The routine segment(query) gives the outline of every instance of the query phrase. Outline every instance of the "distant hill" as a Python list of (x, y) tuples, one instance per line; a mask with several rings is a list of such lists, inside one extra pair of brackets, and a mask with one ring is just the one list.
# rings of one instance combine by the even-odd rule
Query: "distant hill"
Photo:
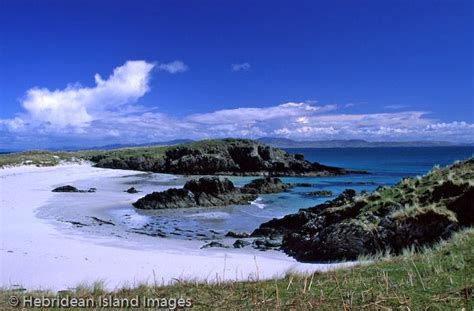
[(362, 148), (385, 147), (435, 147), (458, 146), (472, 146), (472, 144), (459, 144), (443, 141), (394, 141), (372, 142), (360, 139), (344, 140), (331, 140), (309, 141), (297, 141), (285, 138), (269, 137), (263, 137), (256, 140), (258, 141), (279, 148)]

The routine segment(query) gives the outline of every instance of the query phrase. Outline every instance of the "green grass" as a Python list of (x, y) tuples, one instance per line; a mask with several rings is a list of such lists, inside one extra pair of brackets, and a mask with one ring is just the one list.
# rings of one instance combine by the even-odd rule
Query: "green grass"
[(3, 154), (0, 155), (0, 167), (13, 166), (25, 165), (44, 166), (53, 166), (57, 165), (62, 161), (69, 161), (71, 162), (80, 160), (77, 154), (73, 153), (65, 152), (53, 152), (38, 150), (31, 151), (21, 152), (17, 153)]
[[(363, 220), (365, 216), (373, 213), (377, 213), (381, 208), (390, 207), (396, 207), (390, 216), (394, 219), (401, 220), (411, 218), (430, 212), (445, 216), (452, 221), (457, 222), (458, 220), (453, 212), (447, 209), (447, 204), (455, 198), (455, 195), (440, 195), (440, 199), (433, 200), (434, 192), (453, 191), (448, 189), (454, 186), (466, 189), (474, 184), (474, 159), (463, 162), (459, 161), (446, 168), (435, 167), (427, 174), (423, 176), (414, 178), (405, 178), (391, 187), (380, 187), (371, 193), (359, 194), (356, 198), (354, 203), (361, 207), (357, 217), (358, 220)], [(348, 206), (332, 207), (333, 211), (344, 210)]]
[(89, 160), (91, 157), (101, 155), (112, 157), (122, 158), (142, 156), (149, 157), (159, 157), (164, 155), (164, 153), (171, 147), (161, 146), (155, 147), (147, 147), (127, 148), (111, 150), (97, 150), (68, 152), (57, 152), (38, 150), (6, 154), (0, 154), (0, 168), (4, 167), (25, 165), (44, 166), (54, 166), (60, 164), (60, 162), (78, 162), (82, 160)]
[[(161, 297), (192, 298), (195, 310), (253, 309), (264, 310), (308, 310), (312, 309), (325, 310), (343, 310), (360, 309), (379, 310), (390, 309), (413, 310), (471, 310), (474, 306), (474, 229), (467, 229), (457, 233), (448, 241), (442, 242), (432, 248), (425, 248), (421, 253), (409, 248), (398, 257), (387, 253), (361, 258), (373, 262), (350, 268), (335, 270), (330, 272), (305, 275), (289, 274), (283, 278), (270, 280), (253, 280), (245, 282), (211, 282), (203, 283), (191, 281), (176, 281), (173, 285), (164, 286), (160, 284), (124, 287), (111, 292), (104, 290), (101, 281), (90, 285), (80, 285), (74, 290), (61, 293), (78, 297), (90, 297), (94, 299), (111, 294), (117, 297), (125, 297), (144, 296), (152, 298)], [(31, 292), (27, 293), (4, 289), (0, 291), (3, 304), (10, 295), (54, 295), (50, 292)]]

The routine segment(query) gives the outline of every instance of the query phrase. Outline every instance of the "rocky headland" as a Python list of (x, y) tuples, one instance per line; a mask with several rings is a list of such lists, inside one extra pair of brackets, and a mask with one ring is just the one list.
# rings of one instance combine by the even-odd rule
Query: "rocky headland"
[(372, 193), (358, 194), (353, 190), (347, 189), (335, 199), (313, 207), (302, 209), (297, 213), (288, 215), (280, 219), (274, 219), (263, 224), (252, 233), (252, 237), (281, 237), (283, 251), (300, 261), (315, 262), (346, 260), (354, 260), (359, 256), (388, 250), (398, 253), (408, 247), (420, 248), (450, 237), (452, 233), (462, 228), (474, 225), (474, 158), (463, 162), (458, 162), (446, 168), (435, 168), (423, 177), (404, 179), (392, 187), (380, 187)]
[(283, 150), (266, 145), (253, 140), (239, 139), (222, 139), (196, 142), (173, 146), (163, 147), (156, 147), (116, 150), (92, 155), (86, 158), (94, 163), (97, 167), (145, 171), (188, 175), (223, 175), (306, 176), (329, 176), (353, 173), (367, 173), (362, 171), (354, 171), (307, 161), (302, 154), (290, 154)]

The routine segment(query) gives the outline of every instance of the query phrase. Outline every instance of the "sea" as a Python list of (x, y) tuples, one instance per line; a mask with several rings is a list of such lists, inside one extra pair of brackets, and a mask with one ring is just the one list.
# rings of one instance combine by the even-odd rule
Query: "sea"
[[(389, 148), (312, 148), (286, 149), (290, 153), (301, 153), (308, 161), (351, 169), (368, 171), (370, 174), (357, 174), (329, 177), (290, 177), (282, 178), (285, 183), (309, 183), (309, 187), (297, 187), (281, 193), (261, 195), (249, 205), (230, 206), (217, 208), (196, 208), (150, 211), (137, 210), (128, 204), (110, 210), (109, 216), (117, 222), (121, 222), (127, 229), (146, 234), (165, 236), (169, 238), (211, 240), (224, 238), (227, 231), (246, 232), (250, 233), (262, 223), (274, 218), (279, 218), (303, 208), (312, 207), (334, 198), (343, 191), (350, 188), (358, 191), (372, 191), (378, 187), (393, 185), (405, 177), (411, 177), (427, 173), (435, 166), (446, 166), (457, 160), (468, 159), (474, 155), (474, 147), (393, 147)], [(152, 189), (165, 183), (168, 187), (174, 183), (168, 179), (164, 182), (162, 174), (137, 175), (126, 182), (130, 185), (134, 184), (143, 189)], [(236, 186), (241, 186), (257, 177), (240, 177), (230, 176)], [(332, 196), (320, 198), (309, 195), (309, 192), (327, 190), (333, 192)], [(185, 180), (176, 178), (175, 185), (180, 187)]]

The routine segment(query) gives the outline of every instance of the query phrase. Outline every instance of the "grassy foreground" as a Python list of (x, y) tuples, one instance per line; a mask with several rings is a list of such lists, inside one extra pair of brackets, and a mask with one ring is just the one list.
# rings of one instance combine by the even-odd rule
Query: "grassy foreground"
[[(201, 310), (248, 309), (317, 310), (345, 310), (358, 309), (379, 310), (390, 309), (413, 310), (472, 310), (474, 306), (474, 229), (467, 229), (457, 233), (448, 241), (442, 242), (430, 249), (417, 253), (407, 249), (402, 255), (393, 257), (384, 253), (371, 259), (373, 263), (346, 269), (335, 270), (327, 273), (317, 273), (310, 275), (289, 274), (281, 279), (223, 283), (217, 282), (201, 283), (189, 281), (176, 281), (173, 285), (163, 286), (140, 285), (135, 287), (123, 288), (110, 292), (105, 291), (99, 282), (90, 286), (80, 286), (73, 291), (61, 292), (62, 296), (89, 297), (96, 299), (109, 295), (117, 297), (147, 297), (151, 298), (180, 297), (192, 299), (194, 309)], [(42, 296), (55, 296), (50, 292), (23, 292), (4, 289), (1, 293), (1, 307), (7, 308), (10, 295), (16, 295), (20, 298), (25, 295)]]

